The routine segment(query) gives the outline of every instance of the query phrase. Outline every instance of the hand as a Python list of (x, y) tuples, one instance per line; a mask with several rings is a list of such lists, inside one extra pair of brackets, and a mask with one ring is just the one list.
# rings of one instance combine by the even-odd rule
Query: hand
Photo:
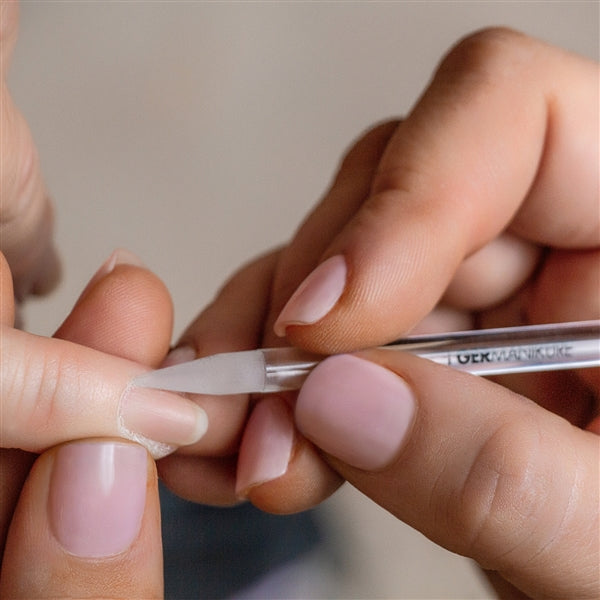
[[(58, 265), (52, 242), (52, 209), (43, 185), (38, 159), (27, 124), (10, 100), (4, 79), (1, 83), (2, 152), (0, 170), (0, 321), (2, 345), (2, 368), (0, 372), (2, 391), (2, 420), (0, 424), (1, 447), (39, 452), (61, 442), (98, 435), (143, 440), (157, 452), (164, 453), (167, 445), (179, 445), (195, 441), (206, 427), (205, 415), (191, 402), (177, 395), (151, 392), (130, 386), (131, 378), (148, 368), (129, 360), (114, 357), (68, 341), (68, 326), (64, 326), (55, 337), (64, 339), (48, 339), (27, 334), (14, 328), (15, 310), (14, 296), (21, 301), (28, 293), (43, 293), (56, 282)], [(167, 294), (157, 292), (147, 307), (166, 317), (156, 324), (162, 343), (140, 352), (130, 340), (120, 351), (121, 356), (133, 356), (145, 364), (154, 364), (165, 354), (172, 325), (170, 301)], [(18, 3), (7, 1), (0, 4), (2, 20), (1, 37), (2, 76), (6, 71), (17, 33)], [(82, 295), (75, 310), (84, 313), (88, 320), (89, 340), (84, 331), (77, 341), (84, 345), (93, 339), (97, 319), (118, 317), (119, 303), (109, 303), (105, 313), (88, 313), (86, 306), (90, 301), (88, 289)], [(100, 270), (90, 285), (95, 285), (118, 261), (119, 256), (114, 254)], [(81, 410), (81, 398), (86, 398), (86, 411)]]
[[(598, 318), (600, 314), (598, 186), (598, 64), (507, 30), (492, 30), (469, 36), (447, 54), (425, 93), (404, 121), (381, 124), (362, 137), (346, 156), (331, 189), (286, 248), (241, 270), (184, 335), (172, 359), (284, 343), (271, 332), (287, 336), (289, 343), (322, 353), (345, 352), (386, 343), (416, 328), (421, 331)], [(297, 399), (275, 396), (255, 400), (198, 398), (210, 417), (228, 423), (221, 432), (227, 460), (176, 454), (160, 462), (160, 473), (174, 489), (193, 499), (206, 500), (209, 478), (218, 473), (223, 498), (234, 498), (233, 471), (236, 467), (236, 491), (264, 509), (282, 511), (306, 508), (328, 495), (343, 476), (391, 512), (446, 547), (474, 558), (493, 573), (497, 585), (513, 585), (532, 596), (589, 597), (598, 596), (598, 436), (598, 370), (499, 378), (500, 385), (401, 354), (372, 351), (359, 357), (331, 357), (310, 376)], [(239, 428), (250, 405), (252, 410), (238, 447)], [(324, 451), (322, 462), (307, 438)]]
[[(0, 337), (1, 343), (0, 386), (2, 390), (0, 432), (0, 552), (3, 557), (0, 587), (2, 597), (97, 597), (102, 594), (124, 597), (154, 597), (162, 594), (162, 571), (156, 475), (145, 449), (117, 438), (127, 438), (141, 443), (158, 455), (198, 438), (206, 427), (206, 415), (190, 401), (175, 395), (136, 390), (129, 384), (133, 376), (161, 362), (171, 336), (172, 306), (164, 285), (126, 252), (115, 252), (94, 277), (53, 339), (44, 339), (15, 329), (16, 299), (49, 290), (58, 279), (58, 264), (52, 243), (51, 205), (45, 193), (36, 154), (27, 125), (10, 100), (3, 78), (0, 115), (3, 151), (0, 160)], [(17, 30), (17, 2), (1, 2), (0, 7), (0, 55), (4, 77)], [(106, 501), (96, 504), (100, 476), (108, 471), (116, 474)], [(30, 471), (35, 455), (21, 451), (40, 452), (64, 442), (43, 454)], [(96, 438), (91, 441), (69, 442), (84, 438)]]
[[(113, 438), (97, 437), (92, 439), (69, 442), (43, 452), (29, 471), (35, 456), (14, 449), (0, 452), (1, 499), (0, 520), (2, 524), (0, 545), (4, 550), (0, 583), (0, 596), (8, 598), (103, 597), (146, 598), (162, 597), (162, 553), (156, 469), (146, 450), (137, 444)], [(159, 361), (170, 336), (171, 305), (169, 296), (161, 282), (148, 271), (133, 264), (131, 255), (121, 252), (95, 277), (59, 330), (58, 335), (71, 342), (87, 344), (97, 350), (153, 366)], [(86, 405), (86, 396), (83, 392), (78, 401), (82, 407)]]

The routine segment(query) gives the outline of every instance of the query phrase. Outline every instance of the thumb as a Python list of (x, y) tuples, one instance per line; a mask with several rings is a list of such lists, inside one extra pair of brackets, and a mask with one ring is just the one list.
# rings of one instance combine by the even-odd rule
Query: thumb
[[(591, 134), (589, 124), (597, 119), (597, 64), (507, 30), (487, 30), (466, 38), (447, 54), (420, 100), (391, 136), (379, 134), (378, 144), (362, 140), (343, 163), (332, 189), (305, 222), (287, 250), (274, 289), (283, 291), (272, 307), (287, 299), (273, 326), (275, 333), (306, 349), (325, 354), (379, 345), (402, 336), (430, 312), (449, 289), (445, 299), (453, 308), (477, 310), (506, 301), (530, 277), (540, 256), (535, 244), (557, 248), (595, 248), (598, 242), (597, 133)], [(580, 187), (575, 193), (569, 186), (574, 174)], [(296, 281), (299, 273), (308, 275), (301, 283)], [(377, 145), (387, 140), (383, 154)], [(358, 189), (349, 193), (349, 180)], [(365, 193), (365, 177), (371, 181)]]
[(300, 392), (295, 411), (296, 422), (303, 434), (330, 455), (330, 463), (343, 477), (389, 511), (447, 549), (474, 558), (486, 569), (495, 571), (532, 597), (598, 597), (598, 567), (599, 437), (571, 426), (567, 421), (497, 384), (404, 354), (381, 350), (358, 355), (341, 355), (328, 358), (311, 373)]
[(37, 460), (24, 487), (10, 530), (0, 578), (0, 596), (4, 598), (49, 598), (66, 597), (89, 598), (162, 598), (162, 558), (157, 480), (154, 464), (143, 447), (128, 442), (108, 440), (87, 440), (60, 446), (45, 453)]

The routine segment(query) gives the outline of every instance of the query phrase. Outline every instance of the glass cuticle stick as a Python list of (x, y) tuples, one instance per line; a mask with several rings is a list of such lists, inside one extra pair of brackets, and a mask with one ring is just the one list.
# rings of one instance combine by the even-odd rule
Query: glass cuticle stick
[[(596, 367), (600, 366), (600, 320), (475, 330), (432, 335), (412, 335), (379, 348), (389, 351), (407, 352), (456, 369), (483, 376), (542, 371)], [(326, 356), (311, 354), (295, 348), (283, 347), (217, 354), (143, 374), (136, 378), (135, 385), (173, 391), (217, 395), (244, 393), (268, 393), (299, 389), (310, 372)]]

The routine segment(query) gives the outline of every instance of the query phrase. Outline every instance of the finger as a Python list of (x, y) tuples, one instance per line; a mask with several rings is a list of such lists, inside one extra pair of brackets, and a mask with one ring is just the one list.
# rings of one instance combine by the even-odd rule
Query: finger
[(5, 549), (5, 543), (8, 530), (19, 495), (28, 473), (35, 459), (35, 455), (18, 450), (14, 450), (0, 449), (0, 490), (2, 490), (2, 501), (0, 504), (0, 557), (2, 557)]
[[(224, 286), (213, 301), (186, 330), (178, 344), (177, 354), (182, 353), (190, 358), (207, 356), (218, 353), (253, 349), (258, 347), (275, 263), (277, 259), (277, 252), (272, 252), (243, 267)], [(247, 416), (249, 399), (247, 395), (220, 396), (194, 395), (194, 399), (207, 413), (212, 428), (198, 444), (181, 451), (206, 455), (228, 455), (237, 451), (241, 430)]]
[[(472, 36), (457, 46), (442, 63), (432, 83), (411, 114), (398, 127), (381, 159), (370, 195), (356, 215), (323, 253), (319, 267), (302, 283), (280, 315), (275, 326), (279, 335), (285, 333), (294, 344), (323, 352), (381, 344), (409, 330), (435, 306), (464, 259), (474, 253), (507, 228), (531, 242), (559, 247), (590, 248), (599, 244), (597, 172), (598, 166), (597, 130), (588, 126), (597, 120), (597, 64), (505, 30), (492, 30)], [(575, 173), (577, 182), (574, 188), (568, 186)]]
[[(5, 327), (3, 331), (2, 384), (5, 391), (3, 399), (2, 445), (38, 452), (52, 445), (73, 439), (96, 436), (122, 436), (145, 444), (155, 456), (163, 455), (178, 446), (196, 442), (204, 433), (207, 426), (206, 414), (192, 402), (178, 395), (134, 387), (130, 380), (145, 369), (138, 364), (59, 339), (47, 339)], [(137, 262), (128, 253), (116, 253), (103, 265), (58, 332), (58, 336), (116, 353), (133, 360), (156, 365), (166, 350), (172, 322), (172, 305), (164, 284), (148, 271), (122, 261)], [(153, 326), (147, 327), (150, 314)]]
[(0, 324), (2, 325), (13, 326), (15, 318), (14, 294), (11, 274), (10, 269), (3, 254), (0, 251)]
[(20, 300), (30, 293), (44, 293), (54, 286), (59, 276), (59, 264), (52, 240), (53, 220), (53, 211), (43, 183), (38, 155), (27, 123), (12, 101), (5, 83), (2, 79), (0, 85), (0, 127), (2, 131), (2, 146), (11, 150), (2, 153), (0, 175), (0, 249), (5, 255), (11, 268), (15, 284), (15, 293)]
[(65, 597), (88, 598), (162, 598), (162, 561), (158, 490), (154, 463), (143, 448), (134, 444), (111, 440), (88, 440), (56, 447), (41, 456), (34, 466), (23, 490), (11, 527), (0, 580), (0, 596), (8, 598), (50, 598)]
[(568, 597), (589, 598), (598, 596), (598, 522), (599, 483), (598, 464), (599, 438), (572, 426), (566, 421), (499, 385), (401, 353), (375, 350), (360, 356), (343, 355), (327, 359), (312, 372), (301, 390), (296, 408), (296, 422), (305, 435), (333, 457), (330, 462), (344, 477), (379, 504), (444, 547), (477, 560), (484, 568), (494, 570), (532, 597)]
[[(294, 428), (290, 397), (267, 396), (257, 399), (244, 431), (240, 447), (236, 478), (236, 494), (251, 501), (255, 506), (272, 513), (289, 514), (314, 506), (332, 494), (342, 483), (341, 478), (324, 463), (315, 447)], [(273, 334), (272, 327), (274, 320), (293, 290), (315, 265), (328, 243), (329, 237), (323, 236), (322, 223), (326, 223), (328, 236), (341, 231), (368, 195), (375, 170), (387, 143), (397, 126), (397, 122), (388, 122), (377, 126), (366, 133), (351, 149), (345, 157), (331, 189), (323, 201), (299, 230), (294, 243), (284, 249), (279, 256), (269, 299), (269, 309), (265, 321), (265, 328), (260, 345), (264, 347), (280, 346), (283, 342)]]
[(266, 337), (271, 339), (274, 346), (276, 337), (272, 333), (275, 320), (294, 291), (317, 265), (333, 238), (343, 230), (369, 196), (378, 165), (389, 141), (399, 125), (397, 121), (388, 121), (380, 124), (370, 129), (352, 146), (344, 157), (331, 187), (323, 199), (315, 208), (298, 230), (292, 242), (282, 250), (275, 271), (268, 314), (265, 320)]
[[(2, 501), (0, 505), (0, 558), (3, 554), (5, 542), (10, 522), (20, 491), (34, 459), (33, 455), (17, 450), (0, 449), (0, 490), (2, 490)], [(14, 299), (11, 273), (4, 257), (0, 252), (0, 325), (13, 326), (15, 315)], [(5, 10), (4, 5), (0, 5), (0, 10)]]
[[(245, 396), (223, 397), (195, 396), (195, 400), (206, 410), (211, 428), (204, 439), (159, 463), (159, 474), (173, 491), (191, 500), (228, 506), (248, 497), (260, 507), (271, 512), (294, 512), (306, 506), (312, 506), (340, 485), (340, 479), (320, 458), (313, 447), (294, 431), (290, 412), (281, 405), (258, 401), (247, 424), (249, 401)], [(214, 301), (185, 332), (181, 343), (193, 348), (193, 354), (201, 356), (218, 352), (256, 348), (260, 343), (269, 294), (278, 253), (272, 253), (248, 265), (233, 277)], [(238, 451), (242, 431), (244, 440), (237, 466), (232, 458)], [(274, 473), (270, 466), (274, 459), (282, 469)], [(279, 435), (281, 443), (277, 446), (271, 444)], [(284, 419), (270, 419), (272, 412)], [(266, 465), (258, 464), (263, 456)], [(309, 479), (312, 486), (304, 485)], [(264, 478), (266, 468), (268, 483)], [(303, 468), (296, 473), (299, 464)]]
[(600, 250), (557, 250), (548, 255), (538, 276), (533, 284), (529, 302), (527, 309), (529, 318), (535, 322), (548, 322), (571, 321), (600, 318), (600, 296), (597, 292), (600, 288)]
[(135, 440), (145, 444), (156, 454), (164, 453), (176, 446), (194, 443), (206, 429), (206, 415), (192, 402), (175, 394), (139, 388), (132, 385), (132, 379), (145, 370), (141, 365), (62, 340), (42, 338), (3, 326), (1, 332), (3, 345), (0, 375), (3, 392), (2, 403), (3, 418), (0, 424), (0, 436), (3, 446), (38, 452), (67, 440), (97, 436), (117, 436)]
[(180, 497), (193, 502), (200, 502), (207, 505), (223, 507), (234, 506), (242, 502), (235, 493), (237, 455), (232, 455), (218, 458), (176, 453), (161, 459), (157, 464), (160, 477), (162, 482)]
[(160, 279), (144, 267), (140, 259), (127, 250), (117, 249), (102, 265), (88, 284), (69, 315), (56, 332), (55, 337), (67, 340), (117, 356), (150, 366), (157, 367), (166, 354), (170, 343), (173, 320), (173, 308), (170, 294)]
[[(186, 448), (158, 465), (160, 476), (175, 493), (193, 501), (221, 505), (233, 505), (240, 501), (235, 492), (235, 461), (231, 457), (237, 454), (241, 434), (245, 425), (249, 408), (249, 395), (217, 396), (191, 395), (196, 403), (206, 412), (210, 426), (205, 436), (197, 443)], [(241, 268), (219, 292), (214, 300), (185, 331), (177, 346), (166, 360), (171, 364), (217, 353), (258, 348), (274, 267), (279, 253), (272, 252)]]
[[(80, 300), (61, 327), (57, 335), (72, 342), (83, 344), (101, 351), (144, 363), (152, 364), (157, 362), (166, 351), (170, 337), (170, 322), (171, 305), (168, 293), (160, 281), (148, 271), (141, 269), (132, 269), (131, 265), (140, 265), (140, 260), (125, 251), (116, 251), (100, 268), (88, 286), (85, 302)], [(1, 450), (0, 455), (0, 487), (4, 492), (2, 505), (0, 509), (0, 540), (3, 545), (18, 496), (34, 459), (33, 455), (17, 450)], [(0, 254), (0, 278), (0, 314), (3, 324), (12, 325), (14, 301), (9, 267)], [(149, 314), (164, 315), (164, 319), (148, 319)], [(118, 265), (116, 276), (108, 277)], [(128, 267), (124, 272), (119, 270)]]
[(313, 507), (329, 497), (342, 483), (343, 479), (324, 462), (316, 447), (295, 429), (290, 400), (277, 396), (266, 396), (258, 401), (253, 410), (245, 430), (240, 448), (236, 476), (236, 495), (241, 498), (246, 498), (259, 508), (270, 513), (291, 514)]
[(443, 301), (450, 306), (470, 311), (480, 311), (504, 302), (517, 291), (535, 272), (543, 253), (542, 248), (510, 233), (504, 233), (464, 260), (457, 269), (443, 296)]
[(0, 79), (5, 80), (16, 41), (18, 33), (19, 9), (18, 1), (2, 0), (0, 2)]
[[(525, 322), (542, 323), (596, 319), (600, 318), (600, 252), (596, 250), (555, 250), (547, 253), (536, 277), (510, 303), (480, 315), (479, 319), (481, 327), (495, 327), (508, 322), (515, 322), (515, 318), (505, 314), (517, 310)], [(578, 369), (571, 372), (542, 373), (522, 375), (506, 375), (494, 379), (504, 385), (532, 399), (549, 410), (562, 416), (579, 427), (586, 427), (598, 412), (598, 390), (600, 386), (600, 369)], [(509, 304), (516, 305), (514, 310)]]

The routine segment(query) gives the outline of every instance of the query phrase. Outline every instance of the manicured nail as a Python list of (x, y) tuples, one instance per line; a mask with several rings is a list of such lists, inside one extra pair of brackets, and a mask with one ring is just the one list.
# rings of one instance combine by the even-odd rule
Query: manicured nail
[(296, 424), (301, 432), (320, 448), (350, 465), (365, 470), (379, 470), (388, 465), (398, 453), (411, 428), (416, 408), (414, 396), (406, 382), (396, 374), (374, 363), (349, 355), (340, 355), (327, 358), (314, 369), (305, 382), (299, 394), (295, 411)]
[(147, 447), (156, 459), (173, 451), (175, 447), (193, 444), (202, 438), (208, 427), (208, 419), (204, 410), (190, 400), (173, 393), (129, 385), (121, 399), (119, 413), (119, 422), (123, 436), (138, 442)]
[(79, 557), (94, 558), (114, 556), (127, 550), (138, 536), (145, 507), (147, 480), (147, 453), (145, 449), (135, 444), (111, 441), (89, 441), (66, 444), (56, 451), (49, 489), (49, 521), (55, 537), (67, 552)]
[(117, 265), (129, 265), (143, 267), (145, 266), (139, 257), (133, 253), (123, 248), (118, 248), (112, 252), (108, 259), (101, 265), (89, 281), (80, 295), (78, 301), (79, 302), (87, 295), (94, 285), (113, 271)]
[(328, 259), (321, 264), (303, 281), (284, 307), (274, 325), (274, 331), (278, 336), (283, 337), (287, 326), (292, 325), (303, 325), (316, 323), (329, 313), (341, 296), (346, 285), (347, 268), (344, 256), (337, 255)]
[(246, 426), (239, 454), (236, 483), (236, 494), (240, 497), (245, 497), (250, 489), (255, 486), (281, 477), (287, 470), (292, 451), (294, 436), (294, 428), (292, 414), (284, 401), (276, 397), (267, 397), (256, 405)]

